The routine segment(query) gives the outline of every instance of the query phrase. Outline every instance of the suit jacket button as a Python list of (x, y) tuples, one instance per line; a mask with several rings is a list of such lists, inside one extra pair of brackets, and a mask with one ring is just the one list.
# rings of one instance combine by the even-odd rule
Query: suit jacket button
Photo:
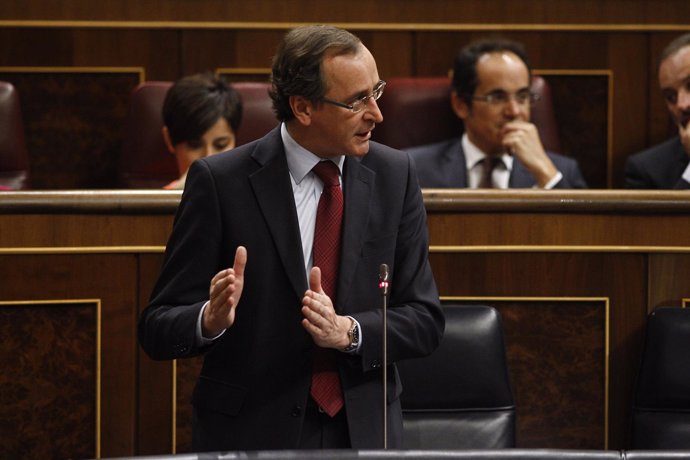
[(381, 362), (378, 360), (372, 360), (370, 365), (372, 369), (376, 369), (381, 368)]
[(298, 405), (297, 405), (293, 407), (291, 414), (292, 417), (298, 417), (301, 415), (302, 411), (302, 407)]

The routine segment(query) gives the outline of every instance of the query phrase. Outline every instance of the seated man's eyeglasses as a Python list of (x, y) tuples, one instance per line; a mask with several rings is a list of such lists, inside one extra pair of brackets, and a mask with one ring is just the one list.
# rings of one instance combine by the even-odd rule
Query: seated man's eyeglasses
[(350, 104), (343, 103), (326, 98), (322, 98), (323, 102), (327, 103), (350, 110), (354, 113), (358, 113), (363, 110), (367, 103), (370, 98), (377, 100), (382, 96), (386, 83), (384, 80), (380, 80), (374, 88), (371, 94), (358, 98)]
[(529, 90), (525, 89), (514, 94), (510, 94), (504, 91), (498, 90), (482, 96), (472, 96), (472, 100), (477, 101), (485, 102), (495, 106), (501, 106), (507, 104), (512, 98), (520, 105), (524, 105), (529, 104), (534, 105), (540, 98), (538, 94), (530, 92)]

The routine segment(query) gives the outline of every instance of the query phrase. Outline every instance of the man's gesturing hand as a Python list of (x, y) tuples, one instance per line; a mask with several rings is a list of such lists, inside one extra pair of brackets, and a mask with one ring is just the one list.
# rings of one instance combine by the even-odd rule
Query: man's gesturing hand
[(321, 285), (321, 270), (317, 267), (312, 267), (309, 279), (310, 289), (306, 291), (302, 301), (302, 311), (304, 318), (301, 323), (319, 347), (341, 349), (347, 347), (350, 343), (347, 333), (351, 327), (353, 321), (345, 316), (340, 316), (336, 314), (332, 301), (324, 292)]
[(211, 279), (209, 294), (210, 301), (204, 312), (202, 322), (202, 332), (204, 337), (209, 338), (215, 337), (234, 323), (236, 308), (240, 300), (244, 283), (244, 272), (247, 259), (247, 252), (245, 247), (239, 246), (236, 251), (233, 267), (219, 272)]

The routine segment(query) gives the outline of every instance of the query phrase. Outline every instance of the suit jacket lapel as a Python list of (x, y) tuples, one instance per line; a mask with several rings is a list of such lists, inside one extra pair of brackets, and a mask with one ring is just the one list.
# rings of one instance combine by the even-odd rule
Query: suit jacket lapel
[(345, 198), (343, 234), (336, 300), (335, 306), (342, 305), (346, 298), (346, 294), (352, 287), (352, 283), (366, 233), (370, 210), (370, 203), (376, 175), (372, 170), (362, 165), (359, 160), (351, 157), (346, 157), (344, 169), (344, 194)]
[(450, 148), (447, 153), (455, 164), (453, 168), (448, 168), (453, 172), (457, 171), (456, 177), (453, 181), (457, 180), (456, 188), (464, 188), (468, 187), (468, 183), (467, 176), (468, 174), (464, 150), (462, 146), (461, 137), (459, 137), (457, 142), (452, 143)]
[(285, 153), (280, 134), (280, 128), (276, 128), (258, 143), (255, 151), (252, 156), (262, 166), (250, 176), (250, 182), (275, 244), (286, 273), (297, 295), (302, 296), (308, 286), (305, 274), (300, 232)]
[(675, 185), (674, 184), (674, 189), (686, 189), (690, 188), (690, 184), (683, 179), (682, 175), (686, 168), (688, 164), (688, 156), (685, 151), (681, 141), (680, 142), (680, 137), (677, 137), (678, 142), (674, 146), (674, 150), (675, 160), (674, 170), (679, 171), (679, 177)]
[(533, 177), (521, 162), (514, 156), (513, 167), (509, 179), (509, 188), (525, 188), (534, 186), (536, 182)]

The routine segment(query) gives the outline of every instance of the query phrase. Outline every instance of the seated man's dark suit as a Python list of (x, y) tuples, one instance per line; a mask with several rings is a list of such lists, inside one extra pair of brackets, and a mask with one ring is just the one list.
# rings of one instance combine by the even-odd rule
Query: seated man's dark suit
[[(199, 451), (212, 451), (297, 448), (309, 394), (314, 342), (302, 326), (301, 304), (308, 285), (293, 190), (279, 127), (260, 139), (229, 152), (203, 158), (192, 164), (166, 252), (165, 262), (150, 303), (139, 321), (139, 337), (144, 350), (155, 359), (174, 359), (206, 354), (194, 393), (193, 448)], [(336, 352), (351, 443), (354, 449), (382, 447), (382, 296), (377, 284), (380, 264), (387, 263), (391, 271), (391, 288), (387, 318), (388, 380), (388, 446), (401, 448), (402, 416), (399, 398), (402, 389), (394, 362), (429, 354), (438, 346), (445, 324), (428, 259), (426, 212), (411, 159), (399, 151), (371, 142), (369, 153), (362, 158), (346, 157), (343, 169), (344, 211), (342, 250), (335, 306), (339, 315), (352, 315), (361, 325), (363, 341), (357, 354)], [(209, 347), (198, 346), (195, 331), (201, 307), (208, 298), (210, 280), (219, 270), (232, 266), (235, 250), (240, 244), (248, 248), (243, 291), (236, 312), (235, 323)]]
[[(461, 140), (463, 138), (459, 137), (440, 142), (411, 148), (407, 150), (416, 163), (420, 186), (427, 188), (464, 188), (468, 186), (466, 162)], [(547, 152), (547, 154), (563, 177), (554, 187), (564, 189), (587, 188), (586, 183), (575, 160), (555, 153)], [(529, 188), (536, 185), (534, 178), (515, 156), (509, 182), (510, 188)]]
[(631, 156), (626, 160), (625, 171), (625, 182), (626, 188), (635, 189), (690, 189), (690, 184), (681, 177), (690, 160), (678, 136)]

